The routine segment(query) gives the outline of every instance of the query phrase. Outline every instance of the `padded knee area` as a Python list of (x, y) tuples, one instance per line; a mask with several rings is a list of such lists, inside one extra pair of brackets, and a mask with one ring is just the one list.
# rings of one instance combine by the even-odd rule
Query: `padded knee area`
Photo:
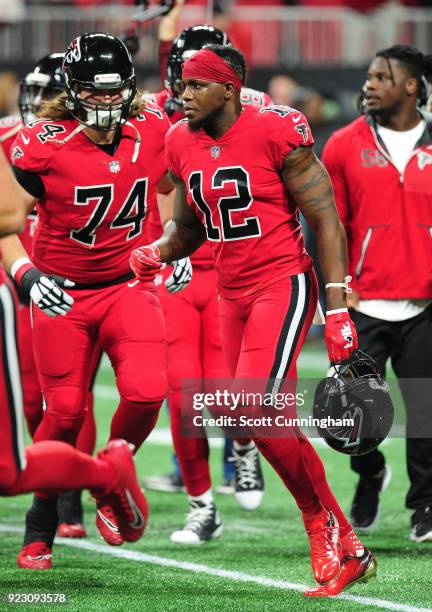
[(86, 412), (86, 405), (87, 391), (79, 389), (75, 387), (57, 388), (45, 390), (45, 396), (47, 408), (44, 414), (42, 422), (35, 435), (34, 441), (49, 440), (58, 440), (74, 444), (85, 418)]
[(145, 369), (145, 364), (140, 371), (130, 372), (119, 372), (117, 376), (117, 386), (121, 397), (129, 402), (144, 403), (162, 402), (166, 396), (167, 390), (167, 380), (165, 371)]

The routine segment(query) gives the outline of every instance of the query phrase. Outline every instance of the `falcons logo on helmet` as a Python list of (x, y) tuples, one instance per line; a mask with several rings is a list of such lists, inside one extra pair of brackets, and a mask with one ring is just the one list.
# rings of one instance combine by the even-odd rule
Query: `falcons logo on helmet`
[(81, 36), (80, 36), (73, 40), (72, 45), (67, 52), (65, 58), (65, 62), (69, 63), (76, 62), (80, 61), (81, 57), (81, 48), (80, 44)]

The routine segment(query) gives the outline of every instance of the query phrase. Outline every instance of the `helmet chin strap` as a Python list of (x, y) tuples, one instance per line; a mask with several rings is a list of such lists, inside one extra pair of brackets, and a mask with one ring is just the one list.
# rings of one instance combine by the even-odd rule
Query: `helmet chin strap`
[(134, 151), (132, 158), (132, 163), (135, 163), (137, 160), (141, 143), (141, 136), (138, 130), (135, 125), (133, 125), (130, 121), (126, 121), (125, 124), (134, 129), (136, 138), (135, 142)]

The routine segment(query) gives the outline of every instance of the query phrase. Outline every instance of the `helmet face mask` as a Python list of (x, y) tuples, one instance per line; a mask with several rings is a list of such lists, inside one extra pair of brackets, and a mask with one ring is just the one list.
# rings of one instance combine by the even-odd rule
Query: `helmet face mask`
[(387, 436), (393, 423), (394, 409), (387, 382), (381, 375), (373, 359), (357, 349), (348, 360), (331, 368), (327, 377), (319, 383), (315, 392), (313, 412), (316, 419), (333, 419), (327, 426), (318, 426), (318, 432), (331, 448), (345, 454), (354, 455), (366, 454), (374, 450)]
[(51, 99), (63, 91), (65, 86), (62, 68), (64, 57), (64, 53), (51, 53), (40, 60), (35, 67), (33, 71), (26, 75), (26, 76), (20, 84), (19, 99), (19, 107), (22, 120), (26, 124), (36, 119), (42, 101)]
[(202, 25), (197, 25), (183, 30), (174, 41), (171, 50), (168, 60), (167, 69), (167, 77), (164, 85), (172, 91), (172, 100), (180, 109), (182, 105), (181, 95), (182, 91), (181, 85), (182, 79), (182, 66), (185, 60), (191, 57), (197, 51), (210, 44), (217, 44), (225, 46), (230, 46), (230, 42), (228, 36), (221, 30), (212, 26)]
[[(104, 33), (83, 34), (72, 42), (65, 55), (64, 68), (67, 96), (66, 105), (76, 119), (87, 127), (102, 131), (113, 131), (128, 120), (130, 114), (131, 106), (136, 94), (136, 82), (134, 69), (130, 55), (124, 43), (112, 35)], [(106, 98), (101, 102), (101, 94)], [(106, 100), (110, 96), (112, 100)]]

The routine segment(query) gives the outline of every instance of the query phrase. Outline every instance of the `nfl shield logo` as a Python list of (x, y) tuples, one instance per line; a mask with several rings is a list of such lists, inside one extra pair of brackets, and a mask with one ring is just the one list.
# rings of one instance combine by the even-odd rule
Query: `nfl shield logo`
[(212, 146), (210, 151), (212, 159), (218, 159), (218, 158), (220, 154), (220, 147), (218, 146)]
[(120, 170), (120, 165), (119, 161), (118, 161), (114, 160), (116, 161), (111, 161), (109, 164), (109, 168), (112, 173), (118, 173)]

